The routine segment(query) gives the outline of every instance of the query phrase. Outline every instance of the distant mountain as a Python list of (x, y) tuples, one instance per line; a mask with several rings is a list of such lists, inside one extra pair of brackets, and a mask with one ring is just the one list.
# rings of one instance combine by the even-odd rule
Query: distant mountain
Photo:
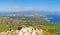
[(0, 16), (31, 16), (35, 15), (44, 16), (46, 17), (50, 20), (56, 22), (60, 22), (60, 12), (55, 12), (43, 11), (22, 11), (20, 12), (0, 12)]
[(34, 14), (45, 15), (60, 15), (60, 13), (59, 12), (55, 12), (43, 11), (22, 11), (20, 12), (0, 12), (0, 16), (5, 16), (9, 15), (7, 16), (14, 15), (18, 15), (16, 16), (21, 15), (28, 14), (26, 15), (30, 14)]

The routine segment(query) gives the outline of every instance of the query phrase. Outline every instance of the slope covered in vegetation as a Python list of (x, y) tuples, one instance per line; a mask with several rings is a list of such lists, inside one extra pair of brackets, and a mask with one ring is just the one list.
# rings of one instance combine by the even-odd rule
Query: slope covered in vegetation
[(50, 22), (45, 18), (47, 17), (39, 16), (2, 16), (4, 17), (0, 17), (0, 32), (7, 31), (8, 30), (12, 30), (10, 29), (15, 30), (16, 30), (20, 27), (27, 26), (27, 27), (31, 26), (35, 28), (44, 30), (44, 31), (47, 35), (49, 31), (50, 35), (60, 35), (60, 27), (59, 29), (60, 23), (55, 23), (57, 22), (53, 23), (55, 22)]

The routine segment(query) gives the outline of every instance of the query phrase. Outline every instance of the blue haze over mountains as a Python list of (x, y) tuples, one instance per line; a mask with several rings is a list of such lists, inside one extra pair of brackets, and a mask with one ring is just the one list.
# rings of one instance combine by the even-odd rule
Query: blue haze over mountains
[[(48, 19), (53, 22), (60, 22), (60, 13), (59, 12), (48, 12), (48, 11), (21, 11), (21, 12), (0, 12), (0, 16), (12, 16), (12, 15), (17, 15), (17, 16), (19, 15), (20, 16), (20, 15), (23, 15), (26, 14), (27, 16), (28, 14), (33, 14), (34, 15), (35, 14), (46, 16)], [(17, 14), (18, 14), (18, 15)]]

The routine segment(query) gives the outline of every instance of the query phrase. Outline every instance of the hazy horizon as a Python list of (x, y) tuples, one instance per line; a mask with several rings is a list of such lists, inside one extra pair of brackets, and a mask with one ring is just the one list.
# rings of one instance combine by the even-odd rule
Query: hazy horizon
[(29, 11), (33, 10), (38, 11), (46, 11), (51, 12), (49, 11), (54, 12), (60, 12), (60, 0), (0, 0), (0, 12), (12, 12), (10, 11), (14, 12), (15, 10), (15, 12), (20, 11)]

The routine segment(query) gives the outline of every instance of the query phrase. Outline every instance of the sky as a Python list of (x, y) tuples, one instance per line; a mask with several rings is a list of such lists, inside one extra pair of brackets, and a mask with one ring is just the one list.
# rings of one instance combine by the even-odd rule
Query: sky
[(59, 12), (60, 12), (60, 0), (0, 0), (0, 12), (11, 12), (15, 11), (13, 12), (22, 11), (32, 11), (30, 10), (39, 11), (49, 11), (56, 12), (54, 11)]

